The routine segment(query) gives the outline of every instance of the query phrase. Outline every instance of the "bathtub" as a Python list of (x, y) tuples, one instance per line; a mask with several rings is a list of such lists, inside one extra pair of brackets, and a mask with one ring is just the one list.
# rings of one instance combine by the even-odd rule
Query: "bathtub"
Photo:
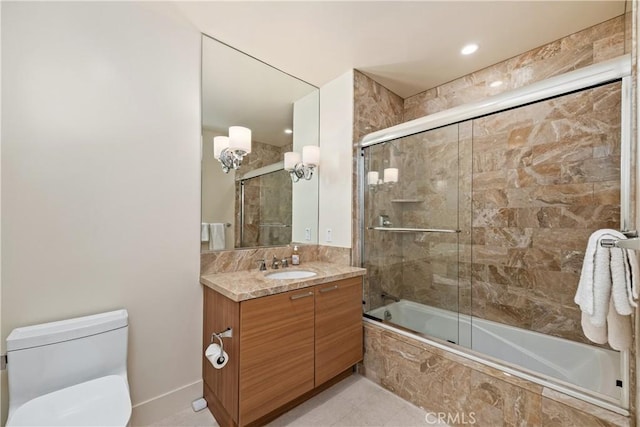
[(511, 373), (516, 375), (620, 413), (620, 408), (628, 408), (628, 353), (609, 350), (461, 314), (405, 300), (400, 301), (366, 312), (366, 317), (391, 326), (395, 325), (424, 335), (462, 346), (504, 363), (515, 368)]

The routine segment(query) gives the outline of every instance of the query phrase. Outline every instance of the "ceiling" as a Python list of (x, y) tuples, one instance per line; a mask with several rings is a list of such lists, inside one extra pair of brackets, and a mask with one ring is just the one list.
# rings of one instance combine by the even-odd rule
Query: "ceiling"
[[(624, 13), (625, 1), (606, 1), (383, 1), (328, 2), (320, 1), (291, 1), (279, 2), (263, 1), (181, 2), (174, 4), (199, 30), (269, 64), (316, 86), (321, 86), (353, 68), (364, 72), (402, 97), (410, 96)], [(462, 56), (459, 52), (464, 44), (475, 42), (481, 47), (474, 55)]]

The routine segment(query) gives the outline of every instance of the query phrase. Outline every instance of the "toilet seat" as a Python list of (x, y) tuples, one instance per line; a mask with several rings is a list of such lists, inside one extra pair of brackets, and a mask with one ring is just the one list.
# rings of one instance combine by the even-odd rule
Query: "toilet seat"
[(128, 386), (125, 378), (117, 375), (109, 375), (69, 387), (40, 396), (27, 402), (18, 408), (9, 418), (6, 426), (126, 426), (130, 419), (131, 413), (131, 404)]

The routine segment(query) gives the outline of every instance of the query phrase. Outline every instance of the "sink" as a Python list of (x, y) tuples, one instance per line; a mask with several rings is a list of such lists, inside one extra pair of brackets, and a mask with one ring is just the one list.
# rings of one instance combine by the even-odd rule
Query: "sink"
[(289, 271), (273, 272), (265, 275), (265, 278), (272, 279), (299, 279), (312, 277), (317, 275), (317, 273), (311, 271), (301, 270), (291, 270)]

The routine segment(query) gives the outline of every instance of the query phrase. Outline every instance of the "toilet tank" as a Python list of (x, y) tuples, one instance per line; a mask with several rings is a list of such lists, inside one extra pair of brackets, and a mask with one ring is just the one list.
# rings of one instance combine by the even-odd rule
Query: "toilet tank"
[(128, 314), (125, 309), (105, 313), (14, 329), (7, 338), (7, 364), (9, 387), (10, 411), (39, 396), (77, 384), (108, 375), (120, 375), (126, 379), (127, 342), (128, 328)]

